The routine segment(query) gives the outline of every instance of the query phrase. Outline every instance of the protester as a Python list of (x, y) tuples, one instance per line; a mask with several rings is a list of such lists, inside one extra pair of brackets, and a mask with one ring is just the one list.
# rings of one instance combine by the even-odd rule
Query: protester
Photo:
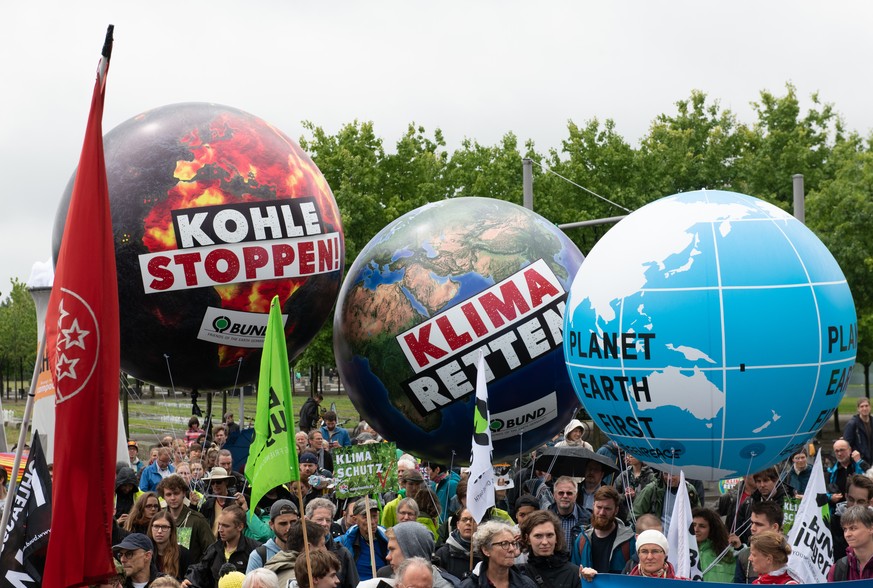
[(157, 449), (157, 455), (155, 461), (143, 469), (140, 478), (140, 490), (145, 492), (154, 491), (161, 480), (174, 473), (175, 469), (171, 463), (172, 459), (172, 452), (170, 448), (162, 447)]
[(420, 557), (411, 557), (403, 561), (397, 569), (396, 580), (395, 586), (399, 588), (411, 588), (437, 586), (437, 574), (427, 559)]
[(355, 502), (354, 512), (356, 524), (349, 529), (346, 533), (335, 539), (355, 556), (355, 564), (360, 580), (366, 580), (374, 577), (374, 571), (371, 565), (369, 538), (370, 528), (372, 532), (376, 570), (385, 565), (387, 552), (387, 537), (382, 527), (378, 526), (378, 506), (375, 501), (365, 498)]
[(554, 482), (554, 503), (546, 509), (555, 514), (560, 521), (566, 545), (574, 545), (576, 540), (585, 525), (590, 522), (590, 512), (586, 513), (582, 507), (577, 503), (577, 483), (571, 478), (563, 475)]
[(299, 412), (299, 426), (298, 430), (308, 434), (317, 424), (320, 419), (319, 406), (323, 399), (323, 395), (317, 391), (303, 403)]
[(555, 444), (556, 447), (581, 447), (593, 452), (592, 445), (583, 439), (584, 433), (584, 426), (582, 422), (577, 419), (572, 419), (566, 426), (564, 430), (564, 439)]
[(854, 475), (849, 477), (848, 484), (844, 501), (837, 504), (830, 522), (830, 527), (833, 543), (833, 560), (837, 561), (846, 555), (847, 542), (843, 534), (842, 515), (846, 508), (853, 506), (873, 506), (873, 480), (865, 475)]
[(329, 449), (334, 449), (340, 447), (346, 447), (352, 445), (349, 433), (345, 428), (337, 426), (337, 414), (333, 411), (326, 411), (323, 416), (324, 424), (321, 429), (322, 435), (324, 439), (328, 444)]
[[(635, 544), (640, 534), (648, 530), (654, 530), (663, 533), (663, 527), (659, 518), (651, 514), (644, 514), (636, 520), (635, 537), (634, 536)], [(629, 559), (622, 571), (622, 575), (628, 575), (640, 562), (637, 552), (633, 550)]]
[[(750, 536), (753, 537), (759, 534), (769, 531), (777, 533), (781, 531), (784, 515), (781, 505), (772, 501), (763, 501), (752, 504), (750, 516)], [(737, 556), (733, 583), (745, 584), (752, 583), (756, 579), (758, 574), (750, 562), (750, 547), (744, 547)], [(735, 534), (730, 534), (729, 539), (735, 550), (743, 546)]]
[(305, 559), (307, 548), (310, 555), (319, 551), (326, 551), (325, 546), (326, 533), (323, 527), (304, 518), (291, 526), (286, 549), (279, 552), (266, 563), (266, 568), (276, 573), (281, 586), (289, 585), (289, 581), (294, 581), (296, 565), (300, 559)]
[[(432, 461), (424, 463), (427, 469), (428, 478), (431, 482), (431, 488), (436, 494), (440, 515), (440, 522), (442, 522), (448, 513), (450, 500), (455, 494), (460, 477), (456, 472), (448, 470), (444, 464)], [(417, 502), (422, 510), (426, 510), (427, 507), (416, 497)]]
[[(429, 561), (433, 555), (434, 547), (433, 535), (427, 528), (415, 521), (399, 523), (385, 532), (388, 539), (388, 553), (386, 557), (389, 565), (378, 570), (377, 576), (381, 578), (392, 577), (397, 577), (399, 567), (407, 559), (417, 557)], [(448, 573), (437, 569), (432, 569), (432, 576), (433, 588), (450, 588), (458, 583), (459, 579)]]
[(155, 558), (156, 565), (159, 571), (181, 582), (185, 577), (186, 572), (191, 563), (189, 550), (178, 543), (177, 527), (173, 518), (167, 511), (161, 511), (152, 518), (148, 532), (148, 536), (154, 544), (156, 549)]
[(482, 562), (466, 580), (461, 584), (461, 588), (489, 588), (494, 586), (504, 588), (537, 588), (537, 584), (515, 567), (514, 562), (519, 550), (519, 546), (515, 538), (512, 526), (502, 521), (488, 521), (480, 525), (473, 537), (473, 546), (477, 553), (481, 554)]
[(684, 579), (676, 576), (673, 566), (667, 561), (669, 550), (667, 538), (661, 532), (653, 530), (641, 532), (636, 541), (637, 553), (640, 563), (631, 570), (630, 575), (659, 578), (678, 579)]
[(731, 583), (734, 577), (735, 567), (734, 551), (729, 542), (729, 534), (722, 520), (714, 510), (707, 508), (696, 508), (692, 511), (693, 529), (698, 546), (699, 558), (699, 567), (702, 573), (704, 582), (716, 582)]
[(870, 399), (866, 397), (860, 397), (857, 402), (857, 414), (852, 417), (846, 425), (843, 432), (843, 438), (850, 444), (852, 451), (857, 451), (860, 455), (860, 459), (869, 464), (873, 464), (873, 421), (871, 421), (871, 408)]
[[(661, 519), (663, 527), (668, 532), (673, 508), (676, 500), (680, 479), (679, 474), (672, 474), (663, 470), (660, 477), (643, 488), (636, 498), (633, 505), (633, 515), (636, 520), (642, 515), (648, 513), (653, 514)], [(700, 506), (698, 495), (692, 484), (685, 482), (690, 504), (692, 508)]]
[(836, 504), (845, 500), (845, 496), (848, 486), (848, 480), (852, 475), (863, 474), (869, 467), (868, 463), (862, 460), (860, 452), (852, 450), (849, 443), (843, 439), (839, 439), (832, 444), (836, 461), (827, 471), (828, 495), (832, 514)]
[(265, 568), (258, 568), (246, 574), (246, 578), (241, 588), (280, 588), (278, 577), (274, 572)]
[(845, 556), (837, 560), (831, 569), (828, 578), (829, 582), (866, 579), (873, 579), (873, 511), (867, 506), (849, 506), (842, 514), (841, 521), (844, 536), (847, 543)]
[(602, 486), (595, 494), (591, 529), (579, 535), (572, 552), (573, 562), (583, 567), (580, 575), (590, 580), (598, 573), (607, 573), (620, 574), (630, 559), (630, 554), (635, 550), (635, 539), (633, 530), (617, 518), (620, 496), (617, 490), (610, 486)]
[(578, 584), (579, 566), (571, 563), (569, 554), (560, 522), (554, 513), (547, 511), (537, 511), (532, 514), (520, 525), (521, 541), (528, 553), (525, 564), (521, 567), (522, 571), (541, 588), (561, 588)]
[(228, 432), (228, 436), (240, 431), (240, 425), (234, 421), (234, 414), (231, 412), (227, 412), (224, 416), (224, 424), (227, 428)]
[(137, 476), (138, 477), (146, 465), (139, 457), (139, 451), (137, 442), (133, 440), (128, 440), (128, 451), (130, 466)]
[(269, 512), (269, 527), (275, 536), (269, 539), (250, 553), (245, 572), (250, 572), (257, 568), (262, 567), (274, 556), (281, 551), (287, 549), (291, 526), (300, 518), (296, 506), (289, 500), (281, 499), (273, 503)]
[(754, 571), (758, 576), (752, 584), (800, 584), (799, 578), (788, 568), (788, 557), (792, 550), (784, 536), (779, 531), (765, 531), (751, 537), (749, 561)]
[[(412, 469), (408, 469), (398, 476), (399, 483), (405, 497), (414, 498), (419, 490), (424, 486), (424, 479), (421, 473), (416, 467)], [(385, 504), (382, 510), (381, 525), (387, 528), (393, 526), (397, 521), (397, 508), (400, 501), (403, 497), (398, 494), (396, 498)], [(417, 505), (416, 510), (420, 510)]]
[(326, 540), (326, 548), (337, 556), (340, 563), (340, 568), (338, 573), (341, 588), (354, 588), (360, 581), (352, 552), (333, 539), (340, 535), (338, 525), (332, 521), (336, 513), (336, 505), (326, 498), (314, 498), (307, 506), (305, 512), (306, 518), (324, 529)]
[(233, 564), (238, 571), (246, 569), (250, 554), (261, 544), (243, 535), (243, 531), (247, 514), (237, 506), (229, 506), (223, 510), (217, 518), (218, 540), (211, 545), (199, 561), (190, 567), (183, 585), (192, 585), (198, 588), (204, 588), (214, 586), (220, 577), (220, 571), (222, 566), (227, 563)]
[(210, 526), (203, 515), (191, 509), (183, 503), (188, 489), (182, 478), (176, 474), (162, 480), (158, 487), (158, 493), (166, 503), (168, 512), (173, 518), (176, 524), (179, 544), (189, 549), (191, 562), (198, 562), (211, 544), (216, 540), (212, 532)]
[(120, 543), (113, 546), (112, 549), (115, 556), (121, 562), (126, 579), (124, 584), (125, 588), (144, 588), (150, 585), (154, 580), (162, 575), (158, 570), (154, 561), (153, 545), (150, 539), (142, 533), (131, 533)]
[(212, 436), (213, 444), (219, 449), (223, 448), (227, 440), (228, 432), (226, 426), (222, 424), (219, 424), (213, 427)]
[(143, 534), (147, 533), (150, 521), (155, 515), (161, 507), (158, 496), (155, 492), (150, 491), (142, 493), (135, 503), (124, 523), (123, 527), (126, 531)]
[(625, 462), (627, 466), (616, 478), (614, 485), (622, 498), (619, 507), (618, 517), (626, 523), (633, 507), (634, 500), (644, 487), (656, 479), (658, 475), (653, 469), (636, 458), (629, 453), (625, 453)]
[[(311, 553), (309, 558), (298, 558), (295, 567), (295, 581), (288, 586), (299, 588), (336, 588), (341, 583), (337, 574), (340, 563), (334, 554), (328, 551), (320, 550)], [(311, 574), (312, 584), (308, 581)]]
[(219, 515), (226, 509), (236, 506), (244, 511), (248, 511), (248, 504), (243, 494), (237, 491), (230, 495), (230, 484), (235, 481), (234, 476), (230, 475), (225, 468), (217, 466), (210, 470), (209, 476), (204, 479), (207, 492), (204, 500), (199, 510), (209, 523), (213, 533), (217, 535)]
[(459, 579), (467, 578), (471, 573), (473, 567), (482, 560), (479, 554), (475, 553), (471, 564), (470, 552), (472, 539), (477, 528), (476, 522), (469, 510), (463, 509), (453, 517), (457, 522), (455, 528), (451, 532), (445, 544), (438, 548), (434, 556), (434, 560), (440, 567)]
[[(142, 493), (138, 488), (138, 481), (135, 473), (132, 468), (123, 466), (119, 468), (116, 474), (115, 485), (115, 517), (116, 521), (120, 526), (124, 526), (135, 503)], [(7, 474), (5, 469), (0, 468), (0, 478), (4, 482), (0, 487), (0, 498), (5, 498), (6, 490), (6, 486), (5, 482)]]

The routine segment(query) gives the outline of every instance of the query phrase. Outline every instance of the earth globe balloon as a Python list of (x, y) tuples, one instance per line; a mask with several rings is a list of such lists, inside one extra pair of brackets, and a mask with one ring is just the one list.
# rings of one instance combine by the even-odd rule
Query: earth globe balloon
[(637, 210), (617, 224), (594, 246), (572, 284), (565, 316), (564, 347), (568, 370), (577, 394), (596, 424), (626, 452), (660, 469), (682, 468), (689, 478), (716, 480), (759, 471), (789, 457), (819, 431), (842, 399), (856, 355), (857, 321), (852, 297), (843, 274), (830, 252), (807, 227), (785, 211), (752, 196), (722, 191), (696, 191), (662, 198)]
[[(189, 388), (219, 389), (256, 380), (272, 296), (278, 295), (282, 305), (289, 358), (295, 357), (309, 342), (329, 315), (341, 283), (344, 259), (343, 238), (339, 211), (328, 184), (313, 162), (294, 141), (260, 118), (233, 108), (208, 103), (186, 103), (160, 107), (129, 119), (105, 135), (104, 144), (116, 256), (119, 295), (122, 369), (135, 377), (156, 384)], [(70, 180), (55, 218), (53, 241), (56, 260), (74, 179)]]
[(534, 212), (505, 201), (482, 198), (457, 198), (425, 205), (391, 222), (364, 247), (352, 266), (341, 290), (334, 316), (334, 346), (338, 370), (359, 413), (382, 436), (415, 455), (446, 464), (469, 463), (473, 423), (477, 360), (484, 355), (494, 458), (515, 456), (548, 440), (572, 419), (579, 406), (563, 364), (562, 331), (566, 292), (584, 256), (560, 230)]

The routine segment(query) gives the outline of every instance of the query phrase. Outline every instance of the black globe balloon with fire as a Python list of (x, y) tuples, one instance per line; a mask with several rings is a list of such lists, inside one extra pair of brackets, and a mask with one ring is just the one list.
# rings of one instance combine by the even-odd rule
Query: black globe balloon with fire
[[(106, 134), (104, 141), (119, 289), (122, 369), (143, 381), (185, 388), (219, 389), (256, 381), (270, 302), (275, 295), (281, 301), (289, 358), (294, 358), (310, 342), (328, 316), (341, 286), (344, 252), (340, 214), (329, 187), (319, 169), (294, 141), (261, 119), (239, 110), (214, 104), (188, 103), (161, 107), (135, 116)], [(57, 259), (73, 182), (71, 177), (54, 221), (53, 248)]]

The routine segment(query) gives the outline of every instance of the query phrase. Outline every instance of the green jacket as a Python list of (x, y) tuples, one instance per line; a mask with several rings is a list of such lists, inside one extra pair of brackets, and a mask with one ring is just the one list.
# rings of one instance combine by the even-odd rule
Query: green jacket
[[(663, 513), (665, 500), (665, 496), (667, 489), (663, 479), (659, 478), (645, 486), (634, 501), (633, 508), (634, 519), (638, 518), (644, 514), (650, 513), (663, 520)], [(686, 482), (690, 504), (692, 509), (700, 506), (700, 501), (695, 489), (690, 483)]]
[[(703, 581), (708, 582), (732, 583), (734, 579), (735, 565), (735, 559), (733, 549), (729, 547), (729, 552), (716, 564), (703, 574)], [(701, 572), (704, 572), (720, 554), (715, 552), (711, 540), (707, 539), (698, 545), (699, 555), (699, 565)]]

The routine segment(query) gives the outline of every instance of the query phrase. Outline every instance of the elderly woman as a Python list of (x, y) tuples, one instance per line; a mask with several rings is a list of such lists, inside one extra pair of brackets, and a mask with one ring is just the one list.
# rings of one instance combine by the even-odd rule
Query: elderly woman
[(515, 534), (512, 526), (505, 522), (492, 520), (486, 522), (479, 526), (473, 537), (473, 548), (482, 555), (482, 562), (478, 569), (461, 584), (461, 588), (537, 588), (537, 584), (514, 566), (515, 559), (519, 552), (519, 546), (515, 538)]
[(766, 531), (752, 537), (749, 554), (749, 562), (753, 570), (758, 574), (758, 578), (754, 580), (752, 584), (799, 584), (799, 580), (788, 569), (788, 557), (791, 552), (791, 547), (781, 533), (774, 531)]
[(655, 530), (646, 530), (638, 535), (636, 545), (638, 558), (640, 563), (633, 568), (630, 574), (647, 577), (678, 579), (685, 579), (676, 576), (672, 565), (667, 561), (668, 553), (668, 542), (663, 533)]
[(522, 541), (528, 551), (527, 563), (522, 567), (523, 572), (541, 588), (563, 588), (579, 584), (579, 566), (570, 563), (570, 557), (561, 523), (555, 514), (550, 511), (539, 510), (534, 512), (519, 525)]

